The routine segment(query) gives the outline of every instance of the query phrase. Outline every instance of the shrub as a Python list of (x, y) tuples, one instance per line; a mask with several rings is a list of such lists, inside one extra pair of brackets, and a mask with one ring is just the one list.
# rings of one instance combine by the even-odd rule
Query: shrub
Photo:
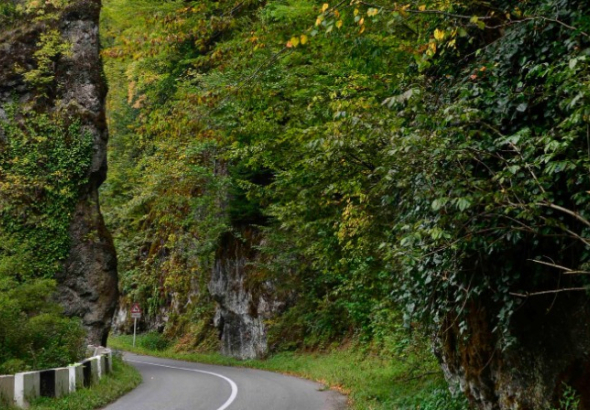
[(12, 286), (0, 287), (0, 373), (10, 374), (24, 370), (48, 368), (65, 366), (82, 358), (85, 344), (85, 332), (78, 319), (63, 318), (60, 307), (51, 300), (56, 284), (50, 280), (31, 280), (23, 283), (10, 282)]
[(170, 343), (163, 335), (155, 331), (147, 333), (141, 337), (138, 341), (139, 346), (149, 350), (154, 350), (159, 351), (167, 349), (169, 347)]
[(28, 324), (29, 335), (33, 351), (37, 352), (33, 358), (34, 367), (38, 369), (58, 367), (67, 364), (72, 363), (83, 357), (85, 350), (85, 333), (78, 318), (74, 319), (65, 318), (50, 314), (44, 314), (35, 317), (30, 320)]

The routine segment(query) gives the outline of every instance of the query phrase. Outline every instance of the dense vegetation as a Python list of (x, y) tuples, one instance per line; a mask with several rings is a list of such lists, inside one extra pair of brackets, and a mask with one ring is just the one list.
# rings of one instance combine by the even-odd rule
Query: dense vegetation
[[(105, 70), (109, 83), (110, 175), (103, 192), (106, 215), (117, 241), (124, 298), (143, 302), (151, 319), (166, 311), (165, 335), (184, 348), (211, 349), (219, 343), (212, 322), (215, 305), (207, 289), (216, 253), (229, 234), (253, 246), (257, 252), (249, 267), (247, 288), (254, 294), (270, 283), (276, 297), (284, 301), (283, 311), (266, 324), (271, 351), (327, 348), (352, 339), (371, 347), (361, 352), (402, 359), (410, 351), (430, 360), (422, 344), (425, 334), (434, 338), (435, 352), (453, 372), (476, 384), (497, 371), (506, 352), (519, 352), (525, 321), (552, 329), (539, 312), (570, 312), (585, 304), (589, 270), (590, 68), (590, 21), (584, 0), (503, 0), (492, 3), (476, 0), (412, 0), (403, 5), (392, 2), (291, 0), (169, 0), (105, 0), (102, 26)], [(52, 27), (67, 0), (1, 2), (0, 25), (5, 36), (26, 19), (41, 29), (32, 69), (15, 66), (36, 96), (28, 107), (4, 106), (0, 116), (0, 372), (61, 365), (78, 357), (84, 336), (77, 321), (63, 318), (51, 296), (69, 250), (71, 214), (80, 189), (86, 182), (93, 147), (78, 123), (63, 113), (42, 113), (43, 101), (55, 92), (54, 64), (71, 48)], [(543, 395), (556, 404), (559, 393), (577, 394), (559, 384)], [(558, 381), (573, 384), (590, 404), (571, 371)], [(563, 334), (576, 346), (582, 331)], [(152, 342), (167, 348), (167, 342), (154, 335)], [(471, 401), (488, 400), (468, 391)], [(575, 316), (562, 319), (575, 327)]]
[[(588, 59), (590, 22), (582, 0), (480, 1), (411, 1), (406, 5), (360, 1), (329, 3), (311, 0), (254, 1), (190, 1), (108, 0), (103, 21), (106, 73), (110, 83), (111, 174), (103, 193), (110, 227), (114, 228), (121, 265), (122, 289), (127, 298), (145, 302), (151, 316), (198, 289), (167, 323), (167, 334), (192, 345), (214, 345), (213, 302), (205, 290), (215, 252), (224, 233), (248, 239), (261, 234), (250, 288), (270, 281), (289, 304), (286, 311), (267, 325), (273, 350), (324, 346), (354, 336), (387, 351), (401, 326), (435, 335), (445, 355), (465, 356), (460, 346), (485, 323), (489, 357), (518, 343), (511, 321), (523, 302), (538, 295), (585, 291), (588, 259), (589, 79)], [(487, 356), (473, 366), (487, 367)]]
[[(518, 299), (509, 293), (534, 291), (538, 275), (546, 275), (542, 257), (544, 249), (565, 249), (577, 255), (554, 264), (579, 271), (585, 262), (587, 143), (588, 20), (579, 1), (503, 2), (492, 7), (475, 2), (370, 5), (363, 1), (334, 5), (312, 1), (242, 2), (165, 2), (110, 0), (105, 17), (107, 70), (111, 83), (112, 175), (106, 192), (112, 226), (117, 226), (126, 293), (147, 298), (155, 309), (165, 302), (165, 294), (184, 288), (191, 277), (206, 275), (200, 268), (222, 231), (249, 224), (264, 232), (266, 241), (261, 250), (267, 257), (259, 275), (279, 278), (280, 287), (304, 289), (296, 307), (303, 335), (341, 336), (353, 328), (372, 334), (394, 303), (406, 306), (409, 313), (441, 319), (474, 296), (486, 294), (504, 307), (497, 331), (502, 332)], [(504, 255), (521, 253), (524, 245), (528, 251), (498, 272), (473, 274), (473, 268)], [(135, 20), (126, 18), (133, 9)]]

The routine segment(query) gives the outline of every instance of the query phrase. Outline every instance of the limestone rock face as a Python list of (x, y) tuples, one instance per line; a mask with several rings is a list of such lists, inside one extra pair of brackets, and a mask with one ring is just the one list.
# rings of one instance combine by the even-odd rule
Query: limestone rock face
[(94, 137), (93, 155), (88, 186), (78, 202), (70, 229), (72, 244), (69, 257), (66, 263), (63, 277), (59, 278), (60, 286), (60, 301), (66, 307), (66, 314), (83, 317), (84, 325), (89, 329), (89, 339), (97, 344), (105, 345), (110, 325), (118, 300), (118, 288), (116, 254), (112, 239), (106, 228), (99, 208), (98, 189), (106, 176), (106, 161), (107, 131), (104, 107), (107, 90), (102, 71), (99, 46), (99, 23), (100, 1), (93, 0), (77, 1), (63, 16), (60, 29), (64, 38), (72, 44), (72, 55), (58, 71), (57, 84), (63, 84), (59, 97), (62, 103), (82, 119), (86, 129)]
[(483, 303), (470, 305), (467, 320), (472, 331), (468, 339), (459, 334), (458, 327), (450, 318), (445, 327), (446, 331), (437, 341), (437, 351), (445, 374), (452, 386), (463, 391), (478, 408), (488, 410), (520, 409), (527, 410), (554, 408), (562, 396), (567, 385), (581, 392), (581, 408), (590, 410), (590, 393), (588, 389), (590, 382), (590, 307), (584, 294), (564, 294), (530, 297), (515, 314), (511, 328), (512, 335), (515, 339), (514, 346), (503, 351), (497, 348), (497, 335), (493, 333), (489, 324), (491, 308)]
[(211, 280), (208, 287), (210, 292), (217, 304), (217, 309), (214, 322), (220, 333), (222, 354), (240, 359), (262, 358), (268, 353), (266, 330), (264, 321), (274, 316), (285, 304), (273, 297), (273, 285), (268, 282), (261, 283), (254, 278), (255, 271), (251, 264), (256, 258), (255, 246), (261, 241), (258, 234), (249, 229), (245, 229), (240, 233), (241, 239), (236, 238), (233, 234), (228, 233), (221, 242), (215, 260)]
[[(98, 29), (101, 0), (72, 0), (59, 10), (49, 10), (58, 17), (50, 19), (27, 19), (10, 30), (0, 33), (0, 120), (6, 119), (5, 106), (15, 102), (24, 109), (42, 112), (60, 112), (71, 120), (79, 121), (83, 132), (91, 136), (93, 142), (92, 153), (92, 164), (89, 171), (87, 184), (81, 190), (69, 228), (71, 247), (62, 271), (56, 278), (58, 282), (58, 300), (64, 307), (67, 315), (80, 317), (88, 331), (88, 341), (93, 344), (105, 344), (118, 297), (117, 282), (117, 263), (112, 239), (105, 227), (99, 206), (98, 189), (106, 176), (106, 156), (107, 134), (104, 106), (106, 91), (99, 51)], [(58, 31), (62, 41), (70, 45), (70, 51), (54, 59), (51, 69), (54, 79), (42, 95), (25, 81), (21, 71), (14, 69), (19, 66), (26, 71), (36, 67), (34, 54), (37, 49), (41, 36), (50, 31)]]

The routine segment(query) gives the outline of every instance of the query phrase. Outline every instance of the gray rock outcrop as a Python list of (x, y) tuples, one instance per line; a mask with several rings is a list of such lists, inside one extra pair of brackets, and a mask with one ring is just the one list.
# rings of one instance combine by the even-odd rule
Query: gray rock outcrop
[(590, 382), (590, 308), (584, 294), (566, 293), (560, 295), (537, 296), (525, 301), (513, 317), (510, 334), (515, 340), (514, 345), (503, 350), (499, 348), (498, 335), (492, 331), (490, 315), (493, 311), (490, 304), (474, 303), (465, 308), (470, 312), (466, 318), (471, 332), (466, 336), (459, 331), (458, 322), (449, 318), (438, 341), (436, 352), (440, 359), (445, 376), (453, 388), (461, 390), (477, 408), (484, 410), (528, 409), (532, 410), (554, 408), (554, 404), (563, 398), (568, 387), (582, 393), (578, 398), (582, 409), (590, 409), (590, 394), (587, 389)]
[[(99, 51), (98, 29), (101, 0), (72, 0), (61, 9), (47, 10), (56, 17), (40, 19), (29, 18), (17, 24), (10, 30), (0, 31), (0, 117), (4, 116), (3, 106), (14, 101), (23, 109), (49, 113), (59, 112), (72, 121), (79, 121), (83, 132), (91, 136), (93, 142), (91, 164), (86, 185), (80, 191), (69, 229), (71, 247), (62, 271), (56, 278), (58, 285), (58, 300), (63, 305), (67, 315), (80, 317), (88, 332), (88, 341), (92, 344), (105, 344), (118, 298), (116, 256), (111, 236), (105, 227), (99, 206), (98, 189), (106, 177), (106, 156), (107, 134), (104, 106), (106, 91)], [(53, 80), (41, 93), (38, 89), (26, 82), (22, 72), (36, 68), (35, 56), (41, 36), (51, 31), (56, 31), (63, 42), (70, 45), (70, 51), (54, 58), (50, 67)]]
[(256, 280), (255, 276), (256, 271), (252, 263), (256, 261), (256, 246), (260, 241), (259, 235), (251, 229), (242, 229), (239, 238), (228, 232), (220, 243), (215, 260), (211, 280), (208, 287), (211, 294), (217, 303), (217, 307), (214, 322), (220, 333), (222, 354), (240, 359), (260, 358), (267, 355), (268, 350), (265, 320), (272, 318), (285, 304), (274, 297), (272, 282)]

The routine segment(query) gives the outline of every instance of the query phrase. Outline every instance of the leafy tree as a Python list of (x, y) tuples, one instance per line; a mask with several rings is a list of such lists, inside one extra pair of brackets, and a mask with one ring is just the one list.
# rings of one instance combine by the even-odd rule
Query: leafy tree
[[(107, 73), (115, 88), (110, 98), (114, 167), (105, 190), (111, 224), (118, 227), (118, 245), (124, 268), (124, 288), (130, 297), (147, 299), (153, 314), (170, 302), (169, 294), (187, 294), (197, 281), (204, 290), (215, 249), (224, 233), (255, 229), (263, 235), (252, 271), (253, 283), (272, 282), (289, 305), (286, 312), (268, 324), (275, 349), (324, 345), (351, 335), (378, 341), (394, 331), (384, 318), (405, 317), (408, 328), (416, 329), (419, 318), (433, 334), (467, 340), (481, 319), (489, 325), (493, 348), (503, 352), (518, 342), (511, 327), (515, 312), (528, 297), (587, 291), (588, 253), (588, 89), (589, 22), (583, 1), (551, 0), (485, 2), (475, 1), (344, 2), (330, 4), (318, 1), (165, 2), (110, 0), (105, 18)], [(202, 324), (211, 319), (211, 301), (203, 291), (200, 301), (171, 322), (169, 333), (185, 331), (182, 318), (198, 312)], [(123, 19), (131, 6), (138, 20)], [(474, 318), (485, 309), (487, 316)]]

